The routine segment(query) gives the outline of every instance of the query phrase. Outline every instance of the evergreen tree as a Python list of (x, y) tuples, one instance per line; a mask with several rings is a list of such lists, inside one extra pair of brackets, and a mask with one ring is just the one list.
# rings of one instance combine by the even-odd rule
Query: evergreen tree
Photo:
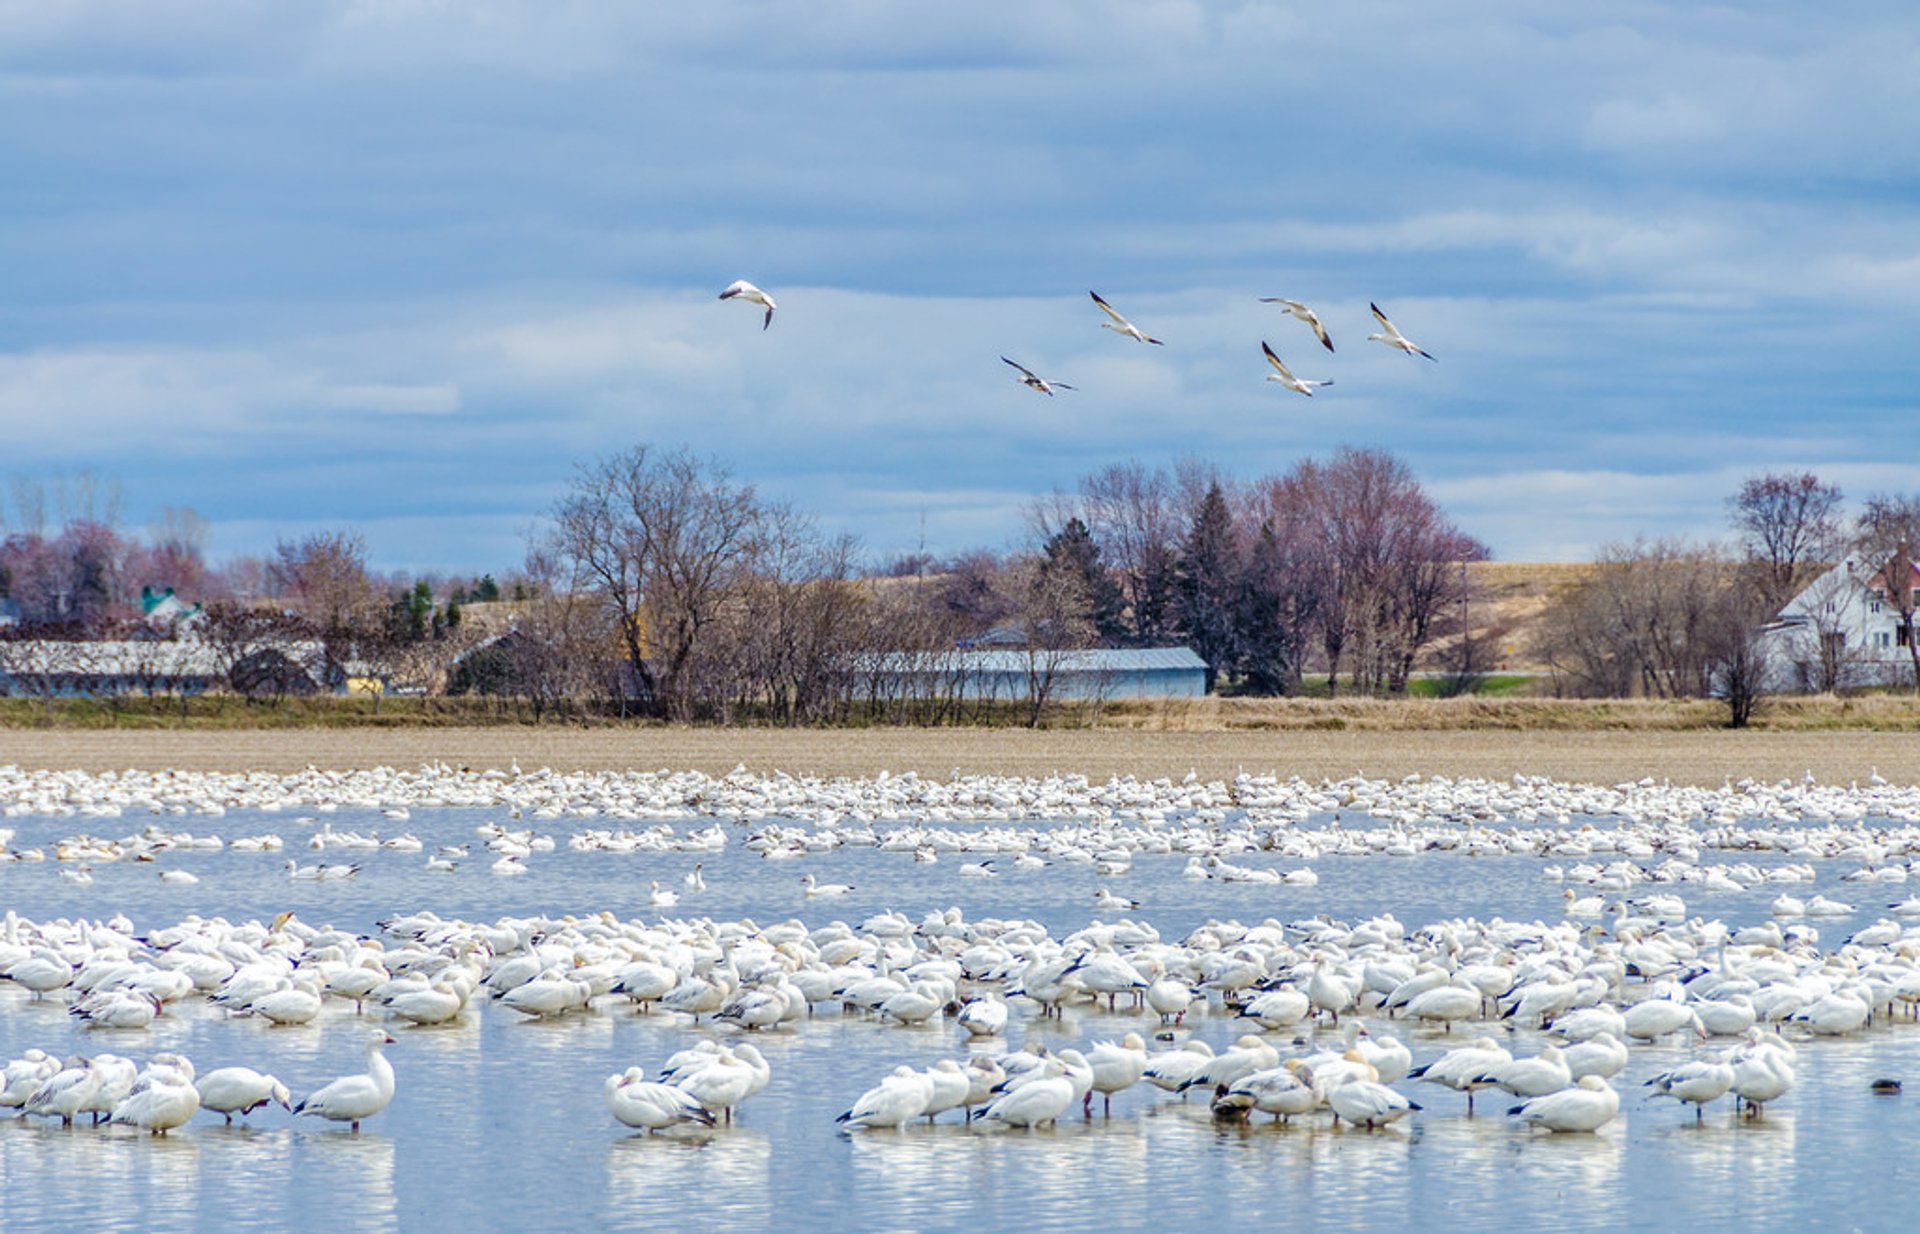
[(1176, 608), (1180, 626), (1189, 645), (1208, 665), (1207, 689), (1212, 692), (1222, 671), (1231, 671), (1235, 655), (1235, 630), (1241, 580), (1241, 572), (1231, 512), (1218, 482), (1211, 484), (1193, 517), (1177, 561)]
[(1092, 625), (1098, 639), (1106, 645), (1124, 639), (1127, 630), (1122, 618), (1123, 601), (1119, 587), (1102, 564), (1099, 547), (1093, 540), (1084, 522), (1074, 516), (1045, 545), (1041, 571), (1048, 579), (1062, 582), (1080, 601), (1081, 614)]

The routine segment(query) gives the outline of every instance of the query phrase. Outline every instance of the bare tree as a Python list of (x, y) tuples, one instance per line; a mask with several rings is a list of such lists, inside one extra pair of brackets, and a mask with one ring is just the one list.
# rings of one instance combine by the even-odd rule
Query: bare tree
[(1762, 600), (1777, 613), (1794, 594), (1797, 574), (1809, 564), (1833, 560), (1845, 535), (1840, 511), (1843, 497), (1839, 487), (1822, 481), (1810, 471), (1796, 474), (1769, 473), (1748, 478), (1737, 493), (1727, 499), (1729, 519), (1748, 558), (1764, 567)]
[(1176, 550), (1183, 524), (1176, 499), (1174, 483), (1163, 470), (1150, 470), (1137, 460), (1108, 467), (1079, 480), (1077, 503), (1057, 503), (1049, 518), (1038, 524), (1041, 541), (1059, 533), (1069, 517), (1080, 517), (1116, 577), (1123, 597), (1123, 611), (1133, 642), (1142, 645), (1162, 644), (1172, 638), (1176, 582)]
[(367, 572), (363, 537), (353, 532), (315, 532), (296, 540), (280, 540), (267, 566), (267, 586), (289, 606), (323, 644), (325, 655), (323, 682), (328, 685), (358, 654), (358, 648), (376, 643), (384, 628), (387, 604)]
[(1920, 541), (1920, 495), (1877, 495), (1869, 497), (1856, 523), (1856, 542), (1864, 558), (1875, 566), (1877, 578), (1888, 602), (1900, 616), (1896, 640), (1909, 651), (1916, 688), (1920, 688), (1920, 638), (1916, 638), (1916, 608), (1920, 606), (1920, 572), (1916, 572), (1913, 554)]
[(555, 510), (553, 550), (579, 576), (587, 578), (617, 618), (632, 673), (645, 703), (674, 718), (691, 719), (699, 647), (752, 560), (762, 513), (751, 486), (736, 485), (720, 462), (699, 460), (685, 450), (659, 452), (643, 444), (582, 469)]
[(1727, 591), (1745, 581), (1738, 565), (1717, 549), (1668, 540), (1604, 545), (1593, 573), (1579, 585), (1555, 598), (1548, 608), (1549, 664), (1580, 693), (1616, 697), (1638, 693), (1661, 698), (1702, 697), (1714, 692), (1716, 664), (1726, 655), (1728, 614), (1750, 611), (1729, 601)]

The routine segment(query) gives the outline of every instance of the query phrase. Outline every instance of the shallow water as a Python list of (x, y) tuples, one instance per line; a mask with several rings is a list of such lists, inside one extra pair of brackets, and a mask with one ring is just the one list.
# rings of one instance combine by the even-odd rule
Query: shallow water
[[(1798, 1086), (1760, 1120), (1738, 1121), (1723, 1100), (1697, 1125), (1690, 1109), (1642, 1099), (1640, 1081), (1692, 1053), (1681, 1045), (1637, 1046), (1622, 1077), (1623, 1116), (1596, 1136), (1530, 1134), (1499, 1115), (1504, 1102), (1486, 1093), (1469, 1119), (1460, 1095), (1416, 1082), (1397, 1085), (1427, 1108), (1382, 1133), (1333, 1129), (1323, 1117), (1289, 1125), (1219, 1126), (1198, 1099), (1184, 1103), (1142, 1084), (1117, 1098), (1112, 1114), (1036, 1132), (970, 1131), (947, 1115), (936, 1126), (841, 1136), (832, 1119), (892, 1066), (964, 1056), (969, 1047), (952, 1027), (905, 1029), (832, 1014), (756, 1037), (774, 1077), (731, 1129), (646, 1138), (612, 1122), (600, 1092), (605, 1075), (732, 1030), (604, 1001), (589, 1014), (533, 1023), (495, 1006), (471, 1009), (454, 1027), (395, 1030), (396, 1099), (356, 1136), (271, 1108), (231, 1131), (209, 1114), (167, 1137), (0, 1119), (0, 1228), (170, 1230), (234, 1223), (276, 1229), (655, 1228), (1154, 1230), (1224, 1222), (1247, 1227), (1582, 1229), (1718, 1227), (1876, 1229), (1905, 1216), (1893, 1195), (1895, 1171), (1916, 1143), (1917, 1098), (1872, 1098), (1868, 1081), (1920, 1071), (1920, 1029), (1904, 1024), (1802, 1046)], [(451, 876), (425, 871), (423, 854), (326, 852), (325, 861), (362, 860), (357, 879), (324, 884), (288, 882), (284, 861), (316, 859), (292, 819), (237, 811), (194, 830), (286, 836), (286, 853), (168, 852), (159, 867), (197, 873), (198, 886), (161, 884), (152, 864), (101, 864), (90, 888), (63, 883), (56, 862), (0, 867), (0, 905), (31, 917), (125, 914), (146, 928), (193, 914), (267, 918), (281, 910), (367, 932), (386, 913), (423, 909), (470, 918), (608, 911), (646, 919), (649, 881), (676, 888), (698, 858), (711, 888), (666, 911), (676, 915), (856, 922), (882, 908), (1036, 918), (1057, 934), (1084, 924), (1101, 885), (1143, 900), (1142, 917), (1171, 939), (1208, 918), (1358, 918), (1389, 909), (1410, 927), (1451, 916), (1559, 919), (1562, 885), (1542, 880), (1536, 857), (1316, 858), (1316, 888), (1184, 880), (1185, 856), (1137, 856), (1132, 873), (1111, 879), (1071, 864), (984, 880), (959, 877), (960, 854), (922, 865), (906, 854), (844, 849), (793, 862), (765, 862), (735, 845), (709, 855), (571, 853), (564, 820), (544, 827), (562, 842), (519, 879), (492, 878), (482, 855)], [(0, 984), (0, 1058), (36, 1045), (54, 1052), (188, 1053), (202, 1070), (240, 1062), (279, 1074), (298, 1095), (362, 1066), (362, 1030), (349, 1005), (332, 1002), (314, 1025), (278, 1029), (191, 999), (140, 1032), (86, 1031), (52, 1001)], [(1080, 1010), (1053, 1024), (1016, 1017), (1000, 1053), (1034, 1034), (1060, 1047), (1152, 1028), (1151, 1017)], [(1906, 891), (1839, 881), (1849, 864), (1827, 862), (1811, 887), (1861, 908), (1855, 919), (1814, 923), (1828, 949)], [(1689, 911), (1739, 925), (1764, 919), (1778, 886), (1716, 896), (1685, 886)], [(429, 845), (462, 842), (501, 811), (419, 809), (405, 826)], [(83, 830), (124, 835), (134, 820), (13, 819), (19, 848)], [(1437, 1032), (1379, 1021), (1427, 1061), (1452, 1043)], [(1189, 1029), (1219, 1047), (1247, 1026), (1216, 1014), (1189, 1018)], [(856, 885), (845, 899), (806, 900), (799, 875)], [(376, 813), (342, 810), (327, 817), (340, 830), (380, 826)], [(1538, 1035), (1517, 1031), (1514, 1052), (1532, 1052)]]

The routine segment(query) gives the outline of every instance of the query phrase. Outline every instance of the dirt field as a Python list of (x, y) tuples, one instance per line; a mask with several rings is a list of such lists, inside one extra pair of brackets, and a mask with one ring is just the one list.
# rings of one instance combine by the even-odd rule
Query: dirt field
[(289, 771), (307, 767), (414, 766), (435, 760), (471, 767), (640, 770), (695, 769), (721, 774), (742, 763), (755, 772), (866, 776), (880, 772), (1045, 774), (1054, 771), (1109, 775), (1227, 777), (1241, 769), (1310, 778), (1420, 774), (1504, 777), (1520, 773), (1611, 784), (1644, 776), (1717, 786), (1726, 777), (1797, 778), (1810, 770), (1824, 782), (1864, 781), (1873, 769), (1896, 783), (1920, 783), (1920, 736), (1911, 733), (1841, 732), (1198, 732), (871, 730), (453, 728), (427, 730), (126, 731), (0, 731), (0, 765), (99, 771), (119, 768)]

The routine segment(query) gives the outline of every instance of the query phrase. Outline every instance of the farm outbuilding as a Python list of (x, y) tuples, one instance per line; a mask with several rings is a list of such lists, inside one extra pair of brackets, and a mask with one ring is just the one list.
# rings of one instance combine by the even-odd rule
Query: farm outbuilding
[(1188, 647), (1142, 649), (1024, 650), (957, 650), (920, 653), (888, 653), (865, 675), (870, 689), (883, 696), (940, 696), (973, 700), (994, 699), (1014, 700), (1029, 697), (1037, 679), (1045, 680), (1048, 696), (1057, 699), (1126, 699), (1199, 698), (1206, 693), (1206, 663)]

